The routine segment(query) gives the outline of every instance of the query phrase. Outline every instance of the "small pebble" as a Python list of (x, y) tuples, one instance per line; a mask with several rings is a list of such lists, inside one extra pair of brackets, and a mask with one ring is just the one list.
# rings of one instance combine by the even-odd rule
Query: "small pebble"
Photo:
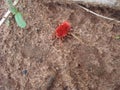
[(25, 74), (27, 74), (27, 70), (23, 70), (22, 73), (23, 74), (27, 75)]

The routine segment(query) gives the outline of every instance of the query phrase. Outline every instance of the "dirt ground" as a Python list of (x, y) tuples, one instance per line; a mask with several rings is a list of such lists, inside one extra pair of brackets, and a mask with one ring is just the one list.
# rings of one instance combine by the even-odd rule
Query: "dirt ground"
[[(103, 19), (91, 14), (80, 8), (78, 4), (72, 2), (68, 2), (64, 0), (28, 0), (21, 0), (17, 6), (22, 13), (27, 23), (27, 27), (24, 29), (20, 29), (16, 24), (14, 19), (12, 15), (9, 16), (10, 24), (9, 28), (5, 23), (0, 28), (0, 90), (120, 90), (120, 40), (115, 38), (118, 35), (120, 35), (120, 24), (115, 22)], [(56, 27), (65, 20), (68, 20), (72, 26), (72, 33), (71, 31), (72, 36), (65, 38), (61, 45), (59, 44), (59, 40), (51, 40), (52, 33), (54, 32)]]

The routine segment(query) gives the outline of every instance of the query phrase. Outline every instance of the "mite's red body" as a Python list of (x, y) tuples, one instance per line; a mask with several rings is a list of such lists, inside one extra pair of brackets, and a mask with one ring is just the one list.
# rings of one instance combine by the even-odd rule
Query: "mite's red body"
[(71, 27), (70, 23), (66, 21), (65, 20), (62, 24), (57, 27), (55, 31), (55, 35), (57, 38), (61, 38), (65, 37), (68, 33)]

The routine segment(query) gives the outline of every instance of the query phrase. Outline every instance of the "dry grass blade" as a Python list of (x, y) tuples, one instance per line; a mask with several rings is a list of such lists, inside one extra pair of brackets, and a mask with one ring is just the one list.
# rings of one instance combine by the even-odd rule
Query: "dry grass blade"
[(80, 7), (88, 12), (92, 13), (90, 14), (94, 14), (94, 15), (99, 17), (102, 18), (112, 21), (114, 21), (118, 23), (120, 23), (120, 21), (115, 19), (104, 16), (96, 13), (80, 5), (79, 4)]

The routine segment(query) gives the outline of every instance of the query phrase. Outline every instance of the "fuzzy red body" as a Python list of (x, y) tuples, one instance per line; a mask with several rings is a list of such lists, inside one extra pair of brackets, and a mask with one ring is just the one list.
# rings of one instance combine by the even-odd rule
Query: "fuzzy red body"
[(61, 38), (65, 37), (68, 33), (71, 27), (70, 23), (66, 21), (65, 20), (62, 24), (57, 27), (55, 31), (55, 35), (57, 38)]

